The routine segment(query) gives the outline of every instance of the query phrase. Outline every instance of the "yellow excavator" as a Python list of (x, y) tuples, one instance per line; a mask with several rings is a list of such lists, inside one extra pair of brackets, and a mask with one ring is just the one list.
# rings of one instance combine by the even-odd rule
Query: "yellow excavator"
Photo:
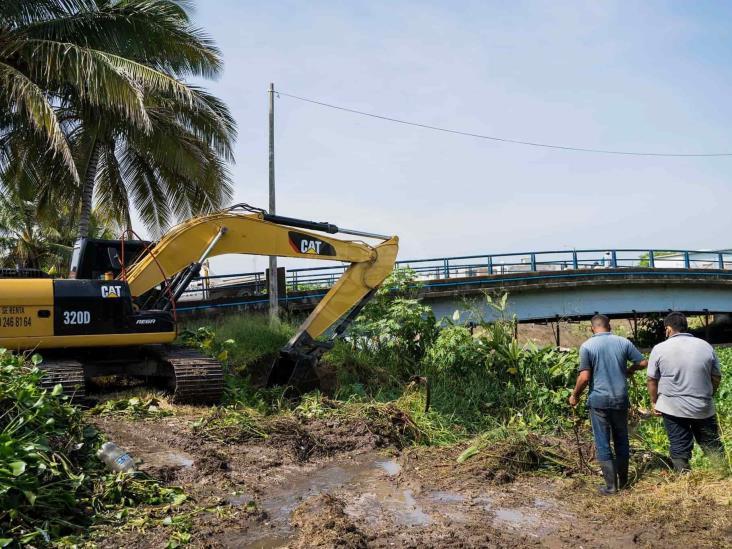
[[(217, 213), (195, 217), (173, 228), (154, 244), (140, 240), (80, 240), (75, 246), (68, 279), (39, 278), (39, 272), (0, 271), (0, 347), (17, 351), (38, 350), (42, 354), (43, 382), (48, 388), (60, 383), (66, 392), (83, 398), (86, 380), (99, 376), (122, 375), (166, 383), (178, 402), (209, 403), (220, 400), (224, 383), (221, 363), (188, 348), (171, 345), (178, 335), (175, 303), (199, 274), (204, 260), (221, 254), (243, 254), (342, 261), (351, 264), (327, 293), (282, 350), (269, 375), (270, 384), (304, 386), (313, 381), (313, 367), (335, 338), (341, 335), (393, 269), (398, 249), (398, 238), (341, 228), (332, 224), (272, 215), (243, 203)], [(339, 233), (381, 240), (375, 247), (358, 240), (342, 240), (323, 235)]]

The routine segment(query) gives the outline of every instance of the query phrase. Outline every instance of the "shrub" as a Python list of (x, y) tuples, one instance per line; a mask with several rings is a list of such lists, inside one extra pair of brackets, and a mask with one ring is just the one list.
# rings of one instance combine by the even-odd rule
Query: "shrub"
[(347, 340), (354, 351), (369, 353), (377, 357), (380, 362), (390, 364), (398, 377), (408, 377), (416, 371), (417, 366), (437, 334), (435, 318), (430, 308), (422, 304), (416, 296), (419, 284), (416, 280), (416, 274), (410, 269), (395, 269), (352, 324), (347, 333)]

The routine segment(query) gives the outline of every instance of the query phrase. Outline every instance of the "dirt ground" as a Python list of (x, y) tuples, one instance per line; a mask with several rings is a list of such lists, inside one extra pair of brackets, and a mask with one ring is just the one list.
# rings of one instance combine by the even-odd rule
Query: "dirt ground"
[[(641, 481), (622, 495), (608, 498), (596, 495), (595, 487), (599, 480), (588, 475), (562, 479), (545, 473), (516, 474), (511, 455), (497, 455), (489, 448), (459, 465), (455, 459), (465, 447), (400, 449), (388, 430), (358, 419), (275, 419), (266, 439), (242, 436), (203, 437), (191, 426), (199, 416), (193, 414), (142, 420), (100, 416), (94, 420), (98, 428), (140, 461), (139, 468), (171, 485), (181, 486), (191, 498), (174, 512), (186, 517), (191, 547), (241, 548), (370, 547), (551, 547), (619, 548), (630, 547), (732, 547), (732, 482), (713, 485), (656, 473), (655, 481)], [(126, 528), (103, 528), (93, 536), (100, 547), (165, 547), (173, 530), (163, 520), (151, 526), (134, 520)]]

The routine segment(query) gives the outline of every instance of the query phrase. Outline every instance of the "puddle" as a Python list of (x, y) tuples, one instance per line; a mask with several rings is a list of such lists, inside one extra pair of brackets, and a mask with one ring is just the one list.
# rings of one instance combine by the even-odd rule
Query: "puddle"
[(145, 454), (140, 461), (147, 467), (167, 467), (187, 469), (193, 466), (194, 460), (192, 457), (184, 453), (171, 451), (163, 451), (159, 452), (153, 452)]
[(388, 517), (398, 524), (405, 526), (428, 526), (431, 522), (431, 518), (417, 502), (411, 489), (400, 489), (392, 487), (386, 487), (380, 484), (371, 487), (371, 491), (362, 494), (345, 507), (345, 511), (350, 517), (362, 520), (370, 524), (375, 524)]
[(402, 467), (396, 460), (392, 459), (391, 460), (381, 461), (376, 461), (376, 466), (382, 469), (390, 476), (394, 476), (398, 475), (401, 471)]
[(556, 505), (550, 501), (539, 498), (536, 498), (534, 502), (534, 506), (538, 509), (552, 509), (556, 507)]
[(484, 510), (489, 511), (493, 509), (494, 498), (491, 496), (484, 495), (476, 497), (472, 500), (473, 504), (480, 505)]
[[(292, 513), (304, 500), (322, 493), (337, 494), (342, 488), (352, 494), (361, 494), (345, 508), (345, 512), (354, 519), (360, 519), (370, 523), (381, 521), (386, 516), (404, 526), (424, 526), (430, 524), (431, 518), (418, 503), (412, 490), (398, 487), (392, 479), (401, 472), (401, 466), (396, 460), (379, 458), (368, 454), (349, 461), (332, 464), (291, 479), (270, 491), (268, 496), (261, 499), (260, 508), (268, 514), (268, 536), (253, 540), (251, 534), (240, 537), (234, 546), (252, 549), (259, 547), (267, 548), (285, 546), (292, 538), (293, 530), (289, 521)], [(232, 504), (245, 504), (249, 501), (245, 495), (228, 498)]]
[(292, 541), (292, 537), (285, 537), (270, 536), (264, 537), (245, 545), (236, 545), (241, 549), (272, 549), (285, 547)]
[(532, 526), (536, 525), (538, 521), (537, 517), (525, 513), (516, 509), (503, 508), (495, 510), (495, 520), (499, 522), (503, 522), (515, 527)]
[(244, 506), (255, 500), (250, 494), (244, 494), (234, 494), (226, 498), (226, 502), (230, 505), (235, 506)]
[(434, 491), (429, 494), (430, 499), (438, 503), (460, 503), (466, 500), (463, 495), (457, 493), (445, 491)]

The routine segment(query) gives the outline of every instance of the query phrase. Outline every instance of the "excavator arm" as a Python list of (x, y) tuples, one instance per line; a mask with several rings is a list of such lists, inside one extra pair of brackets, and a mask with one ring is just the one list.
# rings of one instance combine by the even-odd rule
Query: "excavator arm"
[[(301, 386), (307, 386), (313, 365), (328, 345), (315, 341), (330, 328), (335, 326), (334, 337), (341, 334), (393, 269), (398, 250), (398, 238), (345, 230), (327, 223), (318, 223), (271, 215), (243, 204), (218, 213), (193, 218), (172, 229), (136, 263), (122, 275), (127, 280), (132, 297), (137, 297), (171, 278), (178, 281), (178, 293), (182, 292), (207, 258), (225, 254), (242, 254), (289, 257), (348, 262), (350, 265), (340, 279), (333, 285), (282, 351), (278, 362), (272, 370), (270, 381), (275, 384), (297, 383)], [(384, 241), (374, 247), (360, 241), (342, 240), (316, 233), (308, 229), (331, 233), (346, 232), (360, 236), (379, 237)]]

